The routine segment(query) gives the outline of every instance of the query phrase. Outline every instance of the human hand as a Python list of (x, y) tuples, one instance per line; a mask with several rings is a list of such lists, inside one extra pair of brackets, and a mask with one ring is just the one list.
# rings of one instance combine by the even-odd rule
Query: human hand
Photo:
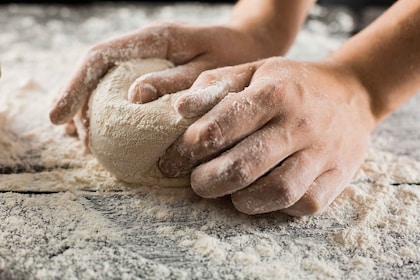
[(79, 138), (86, 144), (88, 143), (88, 126), (89, 122), (88, 107), (88, 100), (91, 93), (105, 74), (116, 62), (139, 58), (164, 58), (173, 62), (177, 66), (171, 69), (139, 77), (131, 86), (128, 95), (130, 101), (138, 103), (145, 103), (153, 100), (165, 94), (176, 92), (190, 87), (199, 74), (205, 70), (222, 66), (238, 64), (258, 59), (269, 55), (263, 44), (248, 34), (232, 27), (222, 26), (206, 26), (202, 27), (171, 23), (157, 23), (135, 32), (94, 46), (88, 52), (64, 89), (60, 98), (50, 114), (51, 121), (55, 124), (69, 123), (65, 131), (69, 134), (79, 134)]
[(331, 60), (315, 63), (297, 62), (279, 58), (272, 58), (256, 62), (204, 72), (193, 85), (189, 94), (180, 98), (175, 105), (178, 112), (185, 117), (203, 116), (190, 126), (186, 131), (167, 151), (159, 163), (161, 171), (168, 177), (182, 176), (191, 172), (191, 186), (198, 195), (205, 198), (215, 198), (230, 194), (234, 205), (238, 210), (247, 214), (257, 214), (280, 210), (294, 216), (312, 215), (322, 212), (342, 191), (362, 163), (371, 132), (377, 121), (371, 111), (369, 95), (353, 73), (345, 67)]

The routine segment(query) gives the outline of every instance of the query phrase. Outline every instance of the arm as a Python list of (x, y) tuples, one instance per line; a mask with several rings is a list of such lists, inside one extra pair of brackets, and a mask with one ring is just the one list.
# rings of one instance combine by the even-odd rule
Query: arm
[(349, 69), (363, 85), (370, 96), (371, 109), (377, 120), (381, 120), (400, 106), (420, 88), (420, 1), (400, 0), (366, 29), (351, 39), (330, 57)]
[(241, 0), (234, 7), (229, 25), (233, 28), (249, 34), (257, 41), (261, 42), (261, 46), (265, 47), (267, 52), (273, 55), (284, 55), (290, 47), (307, 15), (310, 8), (316, 0), (299, 0), (289, 1), (267, 0), (263, 1), (255, 0)]

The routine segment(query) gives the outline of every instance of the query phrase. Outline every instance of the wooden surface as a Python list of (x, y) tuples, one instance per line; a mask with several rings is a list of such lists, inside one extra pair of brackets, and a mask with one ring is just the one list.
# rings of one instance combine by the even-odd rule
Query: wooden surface
[[(199, 5), (161, 6), (136, 6), (63, 8), (59, 7), (0, 7), (1, 42), (12, 42), (10, 46), (1, 43), (3, 79), (0, 83), (0, 90), (4, 97), (0, 102), (7, 107), (10, 129), (6, 131), (17, 146), (25, 150), (25, 156), (1, 167), (0, 186), (0, 279), (316, 279), (418, 279), (420, 270), (419, 190), (420, 186), (419, 173), (409, 177), (391, 176), (393, 163), (398, 164), (398, 172), (406, 167), (413, 174), (420, 162), (420, 93), (378, 127), (372, 138), (373, 153), (381, 155), (369, 160), (369, 164), (385, 168), (365, 168), (366, 175), (352, 185), (324, 215), (298, 219), (275, 213), (251, 218), (236, 212), (228, 199), (202, 200), (187, 189), (169, 189), (129, 186), (108, 179), (103, 171), (91, 174), (81, 172), (90, 168), (93, 159), (68, 152), (81, 148), (78, 142), (61, 135), (61, 131), (47, 124), (48, 101), (71, 72), (74, 62), (91, 43), (124, 32), (158, 19), (181, 19), (196, 22), (225, 18), (229, 13), (229, 6), (205, 7)], [(344, 38), (332, 39), (309, 26), (305, 28), (290, 56), (301, 59), (322, 57), (341, 43)], [(14, 88), (14, 81), (21, 82), (19, 74), (41, 85), (34, 88), (28, 80)], [(387, 177), (386, 184), (378, 183), (377, 178)]]

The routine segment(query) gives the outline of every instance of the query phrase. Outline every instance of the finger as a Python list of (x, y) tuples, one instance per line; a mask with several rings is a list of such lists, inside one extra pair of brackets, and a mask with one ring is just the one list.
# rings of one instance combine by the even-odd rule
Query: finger
[(331, 169), (333, 170), (326, 171), (313, 182), (308, 190), (302, 198), (293, 205), (288, 208), (282, 210), (282, 212), (292, 216), (299, 216), (315, 215), (323, 212), (334, 200), (345, 188), (347, 181), (345, 177), (341, 172), (335, 169)]
[(172, 145), (167, 150), (165, 154), (160, 161), (159, 166), (163, 174), (168, 177), (184, 176), (190, 172), (192, 168), (204, 160), (208, 159), (220, 153), (233, 144), (241, 140), (264, 125), (275, 115), (276, 107), (267, 105), (271, 103), (271, 89), (263, 86), (254, 87), (250, 86), (242, 92), (225, 98), (210, 111), (190, 126), (180, 138)]
[(314, 181), (325, 169), (325, 162), (315, 150), (305, 149), (294, 154), (289, 157), (278, 167), (273, 170), (267, 175), (263, 177), (248, 187), (244, 189), (232, 194), (232, 202), (239, 211), (248, 214), (260, 214), (275, 211), (289, 207), (298, 201), (305, 193)]
[(50, 119), (53, 124), (62, 124), (70, 120), (83, 105), (87, 100), (91, 92), (96, 86), (100, 79), (108, 70), (111, 64), (106, 62), (101, 55), (95, 55), (87, 58), (79, 68), (73, 75), (56, 104), (50, 113)]
[(79, 110), (87, 100), (90, 94), (94, 89), (99, 81), (114, 64), (116, 61), (124, 61), (136, 58), (146, 58), (150, 57), (163, 58), (167, 57), (168, 47), (168, 34), (164, 28), (158, 28), (154, 26), (141, 31), (129, 34), (98, 45), (89, 50), (86, 56), (82, 61), (61, 95), (55, 106), (50, 113), (51, 122), (55, 124), (62, 124), (70, 120)]
[(291, 136), (290, 131), (280, 128), (281, 124), (277, 121), (269, 124), (260, 130), (247, 137), (233, 148), (216, 158), (195, 168), (191, 175), (191, 185), (194, 191), (199, 195), (203, 197), (210, 198), (220, 197), (237, 191), (245, 188), (262, 176), (290, 155), (301, 149), (304, 143), (301, 141), (293, 141), (297, 137)]
[(177, 66), (174, 68), (169, 69), (144, 75), (138, 78), (130, 87), (128, 94), (128, 101), (135, 103), (146, 103), (154, 100), (164, 95), (177, 92), (189, 88), (200, 73), (210, 68), (211, 64), (204, 57), (203, 59), (195, 60), (184, 65)]
[(68, 122), (67, 123), (65, 127), (65, 133), (70, 136), (77, 136), (77, 129), (75, 125), (74, 121), (73, 119)]
[(175, 108), (180, 115), (187, 118), (191, 118), (201, 116), (207, 112), (223, 99), (229, 92), (239, 92), (249, 85), (253, 75), (257, 67), (257, 63), (251, 63), (238, 66), (219, 68), (219, 69), (203, 72), (194, 83), (188, 93), (178, 99), (175, 104)]
[(85, 148), (88, 148), (89, 142), (89, 123), (90, 125), (89, 119), (88, 108), (89, 108), (88, 104), (85, 104), (82, 108), (76, 115), (73, 119), (74, 120), (74, 124), (77, 130), (77, 133), (80, 141), (81, 141)]

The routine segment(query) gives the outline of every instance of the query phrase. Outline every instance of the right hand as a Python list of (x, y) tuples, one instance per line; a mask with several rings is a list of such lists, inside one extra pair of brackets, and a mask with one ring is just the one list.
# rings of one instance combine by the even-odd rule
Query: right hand
[[(175, 102), (175, 109), (182, 117), (199, 117), (166, 151), (160, 159), (159, 167), (163, 175), (170, 177), (180, 177), (190, 174), (191, 186), (195, 193), (204, 198), (215, 198), (231, 195), (234, 206), (240, 211), (247, 214), (261, 214), (279, 210), (293, 216), (313, 215), (322, 212), (344, 189), (363, 161), (371, 133), (378, 121), (375, 115), (370, 93), (353, 69), (332, 58), (317, 62), (291, 61), (279, 56), (231, 67), (226, 67), (204, 72), (196, 81), (189, 91)], [(223, 81), (222, 86), (215, 86), (219, 81)]]
[(156, 23), (138, 31), (129, 34), (94, 46), (88, 51), (63, 91), (55, 106), (50, 113), (50, 118), (53, 124), (60, 124), (69, 123), (65, 131), (69, 134), (78, 134), (81, 141), (86, 145), (88, 144), (88, 126), (89, 122), (88, 109), (88, 102), (90, 94), (96, 87), (100, 80), (116, 62), (142, 58), (164, 58), (173, 62), (177, 67), (140, 77), (131, 85), (128, 95), (129, 101), (136, 103), (145, 103), (153, 100), (163, 95), (172, 93), (189, 88), (202, 71), (223, 66), (240, 64), (271, 56), (262, 43), (245, 32), (226, 26), (193, 26), (171, 23)]

